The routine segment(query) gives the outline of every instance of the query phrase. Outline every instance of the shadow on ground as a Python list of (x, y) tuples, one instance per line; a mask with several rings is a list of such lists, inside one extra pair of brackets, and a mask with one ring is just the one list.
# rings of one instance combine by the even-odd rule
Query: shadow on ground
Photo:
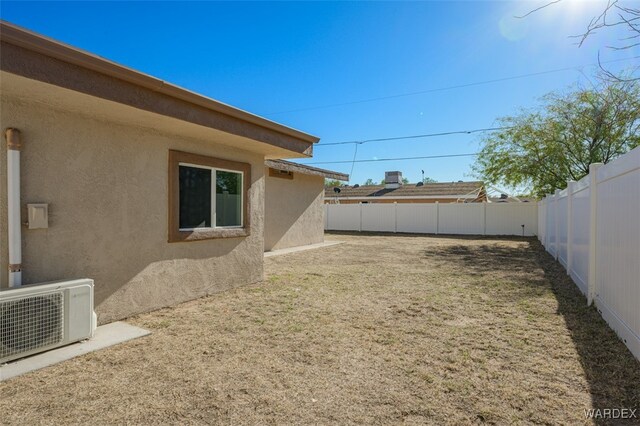
[[(439, 259), (458, 262), (467, 273), (482, 275), (490, 274), (504, 264), (509, 266), (506, 276), (522, 285), (523, 289), (506, 295), (515, 303), (519, 297), (534, 297), (542, 291), (552, 290), (558, 304), (558, 314), (562, 315), (580, 358), (581, 364), (588, 382), (594, 409), (618, 408), (637, 409), (636, 415), (640, 417), (640, 363), (633, 356), (593, 306), (588, 307), (585, 298), (568, 276), (564, 268), (548, 254), (536, 238), (521, 238), (512, 240), (524, 242), (516, 248), (493, 244), (489, 241), (474, 246), (464, 243), (430, 248), (424, 251), (424, 256), (437, 263)], [(543, 279), (523, 279), (523, 274), (543, 270)], [(638, 417), (623, 424), (640, 424), (640, 418)], [(596, 419), (596, 424), (608, 424), (615, 421)], [(460, 240), (470, 240), (466, 236)]]

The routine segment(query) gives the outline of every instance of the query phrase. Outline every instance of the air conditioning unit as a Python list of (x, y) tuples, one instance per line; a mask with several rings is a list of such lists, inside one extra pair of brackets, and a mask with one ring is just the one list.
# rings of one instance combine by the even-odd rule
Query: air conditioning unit
[(93, 279), (79, 279), (75, 280), (54, 282), (25, 286), (0, 292), (0, 364), (13, 360), (48, 350), (92, 337), (96, 326), (96, 318), (93, 308)]

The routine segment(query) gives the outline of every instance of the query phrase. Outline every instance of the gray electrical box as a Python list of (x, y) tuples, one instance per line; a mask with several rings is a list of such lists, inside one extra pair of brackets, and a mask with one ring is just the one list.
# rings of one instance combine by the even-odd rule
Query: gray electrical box
[(48, 228), (48, 204), (44, 203), (39, 203), (35, 204), (27, 204), (28, 218), (28, 229), (39, 229)]

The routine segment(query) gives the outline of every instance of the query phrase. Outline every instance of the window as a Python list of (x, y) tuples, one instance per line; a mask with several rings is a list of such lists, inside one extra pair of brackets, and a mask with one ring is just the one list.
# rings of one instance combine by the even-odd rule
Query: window
[(243, 163), (175, 151), (169, 152), (169, 209), (169, 242), (245, 236), (249, 235), (249, 227), (247, 222), (248, 190), (250, 179), (250, 164)]
[[(228, 171), (191, 164), (179, 163), (179, 230), (192, 230), (200, 228), (223, 227), (242, 227), (242, 172)], [(212, 181), (215, 182), (215, 194), (213, 190)]]

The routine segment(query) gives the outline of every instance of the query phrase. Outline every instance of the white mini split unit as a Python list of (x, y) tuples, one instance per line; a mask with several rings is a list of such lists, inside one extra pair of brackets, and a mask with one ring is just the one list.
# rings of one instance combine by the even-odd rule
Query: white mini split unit
[(96, 317), (93, 310), (93, 279), (78, 279), (25, 286), (0, 292), (0, 364), (13, 360), (48, 350), (92, 337), (96, 326)]

